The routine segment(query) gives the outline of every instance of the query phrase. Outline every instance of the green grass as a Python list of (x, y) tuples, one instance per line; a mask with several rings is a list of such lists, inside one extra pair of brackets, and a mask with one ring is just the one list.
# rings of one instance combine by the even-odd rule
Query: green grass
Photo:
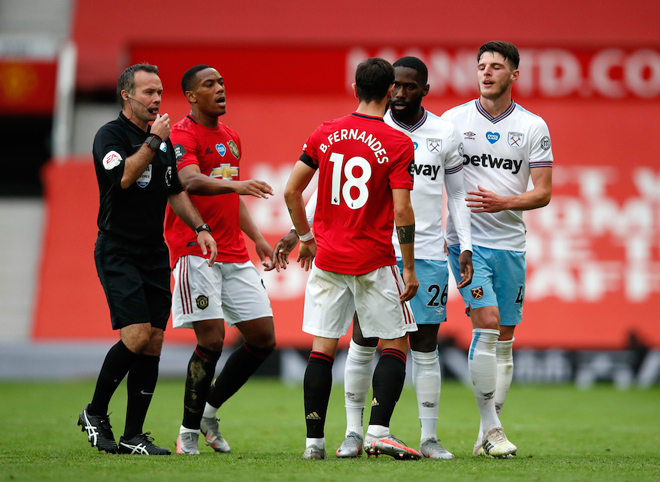
[[(148, 481), (231, 480), (263, 481), (313, 480), (317, 482), (372, 480), (413, 482), (418, 480), (467, 481), (515, 480), (536, 481), (633, 481), (660, 480), (660, 386), (646, 391), (617, 391), (608, 384), (584, 391), (568, 386), (513, 386), (502, 416), (507, 435), (519, 448), (518, 457), (508, 460), (477, 459), (470, 455), (478, 425), (477, 409), (471, 390), (456, 383), (444, 383), (442, 392), (439, 430), (444, 446), (457, 455), (453, 461), (424, 460), (416, 462), (400, 462), (388, 457), (340, 460), (332, 454), (344, 438), (345, 420), (341, 386), (334, 386), (326, 430), (329, 458), (325, 461), (301, 461), (305, 437), (301, 386), (286, 386), (274, 380), (256, 379), (251, 381), (220, 410), (221, 429), (232, 447), (232, 454), (217, 454), (200, 444), (201, 456), (146, 457), (109, 455), (92, 450), (76, 424), (77, 415), (91, 397), (93, 386), (91, 381), (58, 383), (0, 383), (0, 482), (38, 480), (54, 481), (91, 480)], [(160, 380), (145, 426), (156, 439), (156, 443), (173, 449), (181, 420), (183, 380)], [(392, 421), (392, 432), (413, 447), (418, 443), (419, 427), (414, 391), (406, 386)], [(122, 384), (111, 405), (115, 436), (122, 434), (125, 411), (125, 389)]]

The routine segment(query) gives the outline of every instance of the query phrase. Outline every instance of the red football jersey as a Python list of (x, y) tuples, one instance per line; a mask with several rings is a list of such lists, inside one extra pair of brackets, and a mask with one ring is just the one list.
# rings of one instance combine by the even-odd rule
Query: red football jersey
[[(172, 126), (170, 138), (174, 147), (178, 169), (197, 163), (202, 174), (226, 179), (239, 180), (239, 168), (241, 153), (241, 144), (238, 135), (231, 129), (219, 122), (217, 129), (211, 129), (198, 124), (190, 115)], [(239, 221), (239, 195), (234, 192), (220, 195), (208, 196), (190, 195), (191, 200), (200, 213), (204, 221), (211, 227), (213, 236), (216, 241), (218, 251), (217, 262), (247, 262), (249, 258)], [(188, 227), (173, 211), (168, 204), (165, 221), (165, 237), (170, 250), (171, 265), (175, 265), (179, 257), (190, 254), (202, 256), (195, 232)]]
[(318, 249), (315, 262), (318, 267), (327, 271), (355, 275), (364, 274), (381, 267), (396, 264), (392, 241), (394, 219), (392, 189), (413, 189), (413, 176), (408, 169), (414, 158), (414, 146), (409, 137), (385, 124), (382, 118), (354, 113), (345, 117), (325, 122), (310, 136), (305, 145), (300, 160), (319, 170), (318, 187), (318, 199), (313, 226)]

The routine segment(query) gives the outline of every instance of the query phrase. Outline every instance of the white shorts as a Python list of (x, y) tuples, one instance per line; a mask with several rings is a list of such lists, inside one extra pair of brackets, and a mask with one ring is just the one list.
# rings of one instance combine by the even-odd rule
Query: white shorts
[(352, 322), (353, 314), (357, 311), (362, 332), (365, 337), (376, 337), (389, 340), (399, 338), (412, 331), (417, 331), (417, 326), (411, 309), (407, 302), (402, 304), (399, 298), (404, 286), (402, 278), (396, 265), (382, 267), (362, 275), (351, 275), (335, 273), (319, 269), (314, 263), (306, 288), (304, 310), (303, 331), (316, 336), (337, 339), (346, 334)]
[(192, 328), (193, 322), (211, 319), (224, 319), (229, 326), (244, 321), (273, 316), (269, 299), (260, 274), (251, 262), (237, 263), (215, 263), (212, 267), (208, 267), (208, 260), (198, 256), (189, 255), (180, 257), (173, 271), (175, 282), (173, 293), (172, 316), (174, 328)]

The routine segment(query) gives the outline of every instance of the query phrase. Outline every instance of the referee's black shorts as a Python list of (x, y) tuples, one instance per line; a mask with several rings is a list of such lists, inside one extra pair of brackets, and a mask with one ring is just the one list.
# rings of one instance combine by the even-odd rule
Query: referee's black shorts
[(112, 329), (117, 330), (133, 324), (149, 323), (154, 327), (165, 330), (169, 319), (172, 300), (170, 285), (171, 272), (167, 245), (146, 246), (138, 245), (114, 238), (107, 234), (99, 232), (95, 246), (94, 255), (98, 275), (105, 292), (111, 315)]

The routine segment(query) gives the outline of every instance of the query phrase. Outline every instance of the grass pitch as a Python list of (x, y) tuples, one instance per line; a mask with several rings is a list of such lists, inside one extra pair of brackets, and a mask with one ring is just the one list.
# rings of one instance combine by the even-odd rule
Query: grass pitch
[[(348, 460), (335, 458), (334, 452), (343, 439), (345, 427), (342, 386), (333, 387), (326, 430), (328, 461), (301, 461), (305, 438), (302, 387), (285, 385), (275, 380), (253, 379), (219, 410), (221, 431), (232, 447), (232, 454), (217, 454), (200, 442), (201, 456), (148, 457), (105, 454), (91, 448), (76, 423), (78, 414), (90, 399), (94, 385), (92, 381), (56, 383), (0, 383), (0, 481), (62, 481), (79, 480), (160, 481), (217, 480), (228, 481), (358, 481), (365, 480), (410, 482), (419, 480), (466, 481), (522, 480), (529, 481), (643, 481), (660, 480), (660, 389), (619, 391), (607, 384), (583, 392), (571, 386), (512, 386), (502, 417), (507, 435), (519, 448), (517, 458), (506, 460), (473, 458), (471, 451), (478, 425), (478, 411), (470, 388), (453, 382), (443, 384), (438, 433), (444, 446), (456, 455), (456, 460), (397, 461), (386, 456)], [(173, 449), (182, 415), (183, 380), (160, 380), (144, 429), (151, 431), (156, 444)], [(396, 409), (391, 426), (393, 433), (415, 448), (419, 441), (419, 424), (414, 390), (407, 385)], [(123, 431), (126, 395), (123, 383), (111, 402), (113, 430), (117, 438)]]

